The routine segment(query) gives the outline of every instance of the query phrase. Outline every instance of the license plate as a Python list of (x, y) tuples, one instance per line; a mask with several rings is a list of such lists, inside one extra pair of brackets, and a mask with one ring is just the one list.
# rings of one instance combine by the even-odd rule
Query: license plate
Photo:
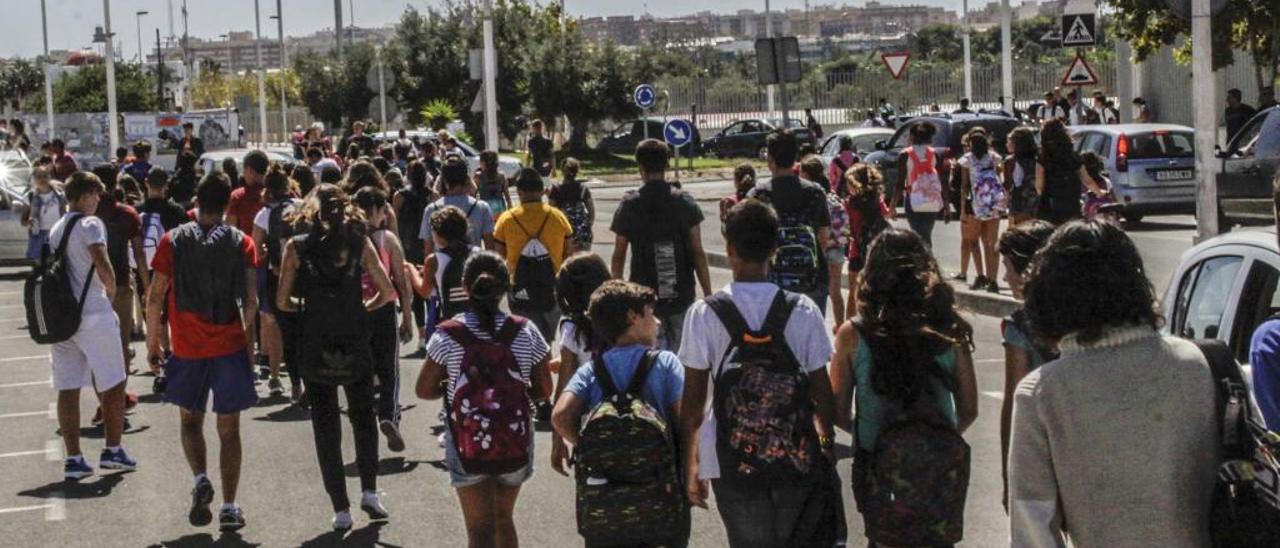
[(1194, 170), (1190, 169), (1181, 169), (1177, 170), (1165, 170), (1154, 172), (1154, 177), (1156, 181), (1163, 181), (1186, 180), (1194, 178)]

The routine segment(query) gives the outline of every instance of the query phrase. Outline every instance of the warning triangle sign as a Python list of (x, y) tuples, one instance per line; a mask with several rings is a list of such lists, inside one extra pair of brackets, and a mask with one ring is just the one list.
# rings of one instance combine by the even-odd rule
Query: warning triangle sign
[(1063, 78), (1061, 86), (1086, 86), (1097, 85), (1099, 81), (1094, 71), (1088, 64), (1083, 56), (1077, 56), (1069, 67)]
[(900, 79), (901, 75), (904, 73), (910, 58), (910, 53), (881, 53), (882, 60), (891, 75), (895, 80)]
[(1074, 18), (1064, 38), (1064, 42), (1069, 44), (1094, 43), (1095, 41), (1091, 31), (1086, 24), (1083, 17), (1078, 16)]

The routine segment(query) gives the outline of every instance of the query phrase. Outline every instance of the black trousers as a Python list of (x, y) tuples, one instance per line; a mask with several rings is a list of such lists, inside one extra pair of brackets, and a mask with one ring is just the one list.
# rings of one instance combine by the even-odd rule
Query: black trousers
[[(325, 489), (330, 498), (335, 512), (351, 508), (347, 493), (342, 452), (342, 432), (338, 402), (338, 387), (308, 382), (306, 388), (311, 400), (311, 417), (317, 456)], [(356, 459), (362, 491), (375, 491), (377, 487), (376, 479), (378, 467), (378, 434), (374, 403), (374, 392), (371, 378), (343, 387), (347, 401), (347, 414), (354, 434)]]
[(374, 373), (378, 382), (376, 389), (377, 401), (376, 407), (378, 420), (388, 420), (398, 425), (400, 421), (399, 388), (399, 344), (396, 305), (388, 304), (370, 314), (369, 321), (371, 345), (374, 362)]

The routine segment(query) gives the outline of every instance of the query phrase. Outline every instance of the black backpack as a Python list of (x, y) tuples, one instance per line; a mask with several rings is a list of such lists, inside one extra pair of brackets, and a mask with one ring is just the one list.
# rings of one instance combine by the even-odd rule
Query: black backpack
[(777, 485), (809, 480), (817, 468), (819, 450), (808, 376), (786, 342), (784, 332), (787, 321), (800, 300), (799, 295), (779, 289), (759, 331), (751, 331), (729, 294), (721, 292), (705, 300), (727, 330), (731, 341), (715, 373), (712, 408), (716, 419), (716, 444), (722, 479), (741, 485)]
[(361, 259), (365, 238), (352, 238), (353, 242), (348, 243), (348, 257), (344, 265), (335, 265), (333, 257), (320, 250), (319, 234), (313, 233), (293, 237), (293, 241), (300, 258), (298, 282), (303, 304), (299, 320), (301, 324), (301, 376), (309, 382), (325, 385), (347, 385), (367, 378), (371, 372), (372, 354), (367, 317), (362, 298), (362, 276)]
[(400, 239), (403, 243), (405, 260), (414, 264), (421, 264), (424, 260), (424, 249), (423, 240), (419, 237), (420, 231), (426, 208), (429, 204), (428, 200), (429, 196), (426, 190), (419, 191), (412, 188), (405, 188), (400, 191), (403, 201), (400, 209), (397, 213)]
[(292, 227), (284, 220), (285, 210), (293, 208), (294, 204), (290, 199), (273, 204), (268, 215), (266, 243), (268, 263), (274, 269), (280, 268), (283, 248), (283, 240), (292, 236)]
[(544, 229), (553, 214), (549, 210), (536, 234), (530, 234), (514, 215), (511, 218), (528, 239), (517, 261), (509, 299), (513, 309), (529, 311), (548, 311), (555, 307), (555, 287), (556, 273), (547, 247), (540, 239)]
[(440, 304), (440, 317), (442, 321), (452, 318), (458, 314), (471, 311), (470, 302), (462, 283), (462, 277), (465, 263), (472, 252), (472, 247), (468, 245), (461, 245), (454, 248), (440, 250), (449, 254), (450, 260), (444, 269), (441, 276), (441, 287), (437, 288)]
[(1196, 340), (1196, 344), (1206, 357), (1214, 380), (1217, 422), (1220, 426), (1221, 462), (1219, 466), (1210, 511), (1210, 530), (1213, 548), (1280, 547), (1280, 460), (1280, 435), (1268, 431), (1254, 412), (1255, 407), (1239, 366), (1227, 344), (1218, 340)]
[(599, 354), (594, 357), (591, 366), (603, 393), (603, 400), (585, 415), (575, 453), (575, 466), (578, 531), (590, 545), (634, 544), (640, 541), (663, 545), (679, 534), (686, 501), (679, 479), (673, 430), (660, 412), (642, 399), (641, 393), (657, 355), (657, 351), (645, 351), (626, 389), (619, 391)]
[(28, 276), (24, 288), (24, 304), (30, 336), (37, 344), (51, 344), (69, 340), (79, 329), (83, 304), (94, 274), (94, 268), (89, 268), (77, 299), (66, 253), (69, 238), (83, 216), (77, 213), (67, 219), (57, 249), (51, 252), (47, 241), (43, 246), (40, 261)]

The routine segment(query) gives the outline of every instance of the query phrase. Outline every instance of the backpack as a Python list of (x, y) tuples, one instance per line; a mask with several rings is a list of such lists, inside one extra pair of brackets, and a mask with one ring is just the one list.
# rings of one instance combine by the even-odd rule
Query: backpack
[(146, 262), (145, 268), (149, 270), (159, 245), (160, 240), (167, 232), (163, 225), (162, 215), (157, 212), (147, 212), (141, 214), (141, 229), (143, 246)]
[(827, 203), (830, 220), (830, 248), (839, 250), (842, 256), (847, 257), (852, 235), (849, 214), (842, 199), (834, 193), (827, 193)]
[[(965, 504), (969, 482), (971, 458), (970, 447), (952, 424), (930, 405), (928, 394), (923, 391), (908, 408), (888, 400), (886, 419), (872, 451), (859, 453), (861, 462), (855, 462), (855, 497), (864, 519), (867, 537), (878, 544), (901, 546), (926, 546), (951, 545), (962, 541)], [(936, 375), (946, 375), (935, 362), (930, 361)]]
[(1006, 193), (997, 171), (995, 158), (989, 156), (983, 159), (971, 157), (969, 168), (971, 173), (972, 191), (971, 197), (973, 213), (978, 219), (998, 219), (1007, 212)]
[(779, 289), (759, 331), (751, 331), (728, 293), (717, 293), (705, 301), (727, 330), (731, 341), (715, 374), (712, 408), (716, 421), (716, 447), (722, 479), (741, 485), (779, 485), (805, 480), (816, 470), (819, 451), (808, 377), (786, 342), (784, 332), (788, 319), (800, 300), (799, 295)]
[(1082, 183), (1076, 170), (1045, 169), (1045, 192), (1039, 195), (1039, 202), (1037, 212), (1038, 217), (1055, 224), (1061, 224), (1069, 220), (1081, 217), (1082, 213)]
[(584, 248), (589, 248), (593, 239), (593, 228), (590, 221), (590, 213), (586, 204), (586, 198), (587, 188), (579, 183), (581, 192), (579, 198), (571, 204), (560, 204), (559, 208), (566, 216), (574, 232), (573, 239)]
[(1219, 466), (1210, 511), (1210, 531), (1213, 548), (1233, 548), (1280, 546), (1280, 434), (1267, 431), (1255, 413), (1255, 407), (1240, 369), (1226, 343), (1216, 340), (1197, 340), (1196, 344), (1204, 354), (1210, 366), (1215, 386), (1218, 423), (1221, 427), (1221, 462)]
[(771, 185), (758, 190), (754, 196), (770, 204), (779, 216), (779, 245), (769, 272), (770, 280), (784, 290), (799, 293), (810, 293), (819, 289), (820, 269), (820, 254), (824, 251), (819, 249), (817, 235), (803, 209), (796, 211), (781, 209), (774, 195), (775, 191)]
[(463, 347), (464, 351), (453, 391), (446, 400), (446, 419), (463, 470), (468, 474), (500, 475), (516, 471), (528, 465), (533, 432), (530, 413), (531, 403), (526, 382), (521, 378), (519, 365), (512, 350), (512, 344), (526, 323), (525, 318), (509, 315), (494, 340), (478, 339), (465, 324), (456, 320), (446, 320), (436, 327)]
[(75, 286), (71, 278), (70, 263), (66, 253), (69, 238), (83, 215), (77, 214), (68, 217), (57, 249), (51, 252), (48, 242), (43, 245), (40, 260), (26, 279), (24, 287), (24, 304), (30, 337), (38, 344), (51, 344), (69, 340), (79, 329), (84, 301), (94, 275), (94, 268), (89, 268), (78, 299), (74, 290)]
[[(440, 286), (437, 290), (440, 302), (440, 317), (447, 319), (452, 318), (458, 314), (470, 311), (471, 307), (468, 297), (462, 283), (463, 268), (474, 248), (468, 246), (460, 246), (456, 249), (444, 249), (440, 251), (448, 254), (450, 260), (442, 272)], [(437, 253), (437, 262), (440, 257)]]
[(942, 184), (935, 163), (935, 154), (932, 149), (928, 148), (924, 159), (919, 158), (914, 147), (909, 147), (907, 151), (909, 162), (909, 173), (910, 179), (907, 184), (909, 195), (909, 204), (913, 213), (936, 213), (943, 211)]
[(274, 269), (279, 269), (283, 250), (283, 240), (292, 236), (292, 227), (283, 219), (287, 209), (292, 209), (294, 205), (291, 200), (277, 203), (269, 210), (267, 228), (266, 245), (268, 264)]
[(658, 353), (648, 350), (642, 356), (629, 385), (622, 391), (618, 390), (600, 355), (595, 356), (590, 365), (605, 397), (585, 417), (575, 451), (575, 466), (578, 530), (589, 546), (644, 542), (662, 544), (679, 530), (685, 506), (685, 498), (679, 481), (673, 430), (657, 409), (642, 399), (641, 392)]
[(427, 200), (428, 196), (426, 191), (419, 191), (409, 187), (401, 190), (399, 194), (403, 197), (401, 208), (397, 213), (400, 239), (403, 244), (406, 261), (415, 264), (421, 264), (424, 259), (424, 246), (419, 231), (421, 227), (426, 208), (429, 204)]
[(549, 311), (555, 306), (555, 269), (547, 248), (540, 239), (544, 229), (552, 214), (549, 210), (536, 234), (530, 234), (514, 215), (511, 218), (527, 238), (516, 265), (514, 278), (509, 299), (513, 309), (534, 311)]
[(349, 243), (346, 263), (340, 266), (334, 265), (332, 257), (326, 257), (319, 249), (319, 234), (313, 233), (294, 237), (293, 242), (299, 253), (299, 288), (304, 300), (300, 317), (301, 348), (300, 373), (308, 382), (325, 385), (347, 385), (366, 379), (371, 374), (372, 354), (367, 316), (362, 297), (362, 276), (361, 257), (365, 238), (355, 238)]

